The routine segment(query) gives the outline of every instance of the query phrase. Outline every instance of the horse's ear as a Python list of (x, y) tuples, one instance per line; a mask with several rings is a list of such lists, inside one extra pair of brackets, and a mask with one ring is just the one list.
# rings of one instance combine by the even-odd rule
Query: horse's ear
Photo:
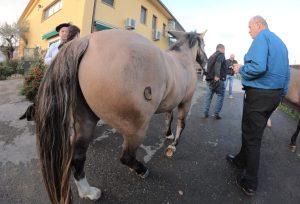
[(203, 38), (205, 35), (207, 31), (206, 29), (204, 32), (200, 33), (197, 34)]
[(169, 35), (170, 34), (177, 39), (179, 39), (185, 35), (187, 33), (182, 31), (177, 31), (173, 30), (175, 31), (168, 31)]

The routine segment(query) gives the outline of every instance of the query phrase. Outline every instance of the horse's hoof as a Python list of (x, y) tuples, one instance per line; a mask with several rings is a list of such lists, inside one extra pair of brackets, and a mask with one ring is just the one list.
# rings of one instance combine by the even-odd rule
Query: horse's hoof
[(88, 199), (94, 201), (98, 200), (101, 196), (102, 193), (100, 189), (93, 187), (89, 187), (89, 188), (88, 192), (83, 193), (79, 192), (79, 197), (83, 199)]
[(77, 181), (75, 178), (75, 183), (77, 187), (79, 196), (80, 198), (93, 200), (94, 201), (100, 198), (101, 196), (101, 190), (95, 187), (91, 187), (88, 182), (86, 178), (86, 177), (83, 178)]
[(165, 151), (165, 155), (170, 158), (171, 157), (173, 156), (176, 150), (176, 147), (171, 145), (169, 145)]
[(166, 139), (170, 140), (174, 140), (175, 136), (174, 137), (173, 133), (170, 135), (166, 136)]
[(149, 176), (149, 172), (150, 172), (147, 168), (147, 170), (142, 176), (140, 173), (140, 177), (143, 179), (144, 179)]
[(296, 145), (289, 145), (289, 149), (291, 152), (295, 152), (296, 150)]

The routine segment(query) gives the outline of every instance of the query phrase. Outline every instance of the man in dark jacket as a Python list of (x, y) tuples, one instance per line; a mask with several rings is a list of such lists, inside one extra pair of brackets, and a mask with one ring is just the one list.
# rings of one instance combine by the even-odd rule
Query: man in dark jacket
[(209, 110), (214, 93), (216, 93), (217, 97), (214, 111), (214, 115), (215, 119), (221, 119), (220, 115), (219, 114), (221, 110), (223, 105), (225, 89), (226, 71), (226, 62), (224, 53), (225, 51), (225, 46), (221, 44), (218, 44), (216, 48), (216, 52), (212, 55), (210, 57), (208, 61), (207, 70), (206, 80), (207, 82), (207, 89), (205, 101), (204, 112), (204, 117), (207, 118), (208, 116)]
[(226, 79), (225, 90), (226, 90), (228, 82), (229, 80), (229, 98), (233, 98), (232, 93), (233, 82), (234, 78), (234, 74), (233, 65), (238, 63), (237, 62), (235, 59), (235, 55), (233, 54), (231, 54), (229, 59), (226, 60), (226, 73), (227, 75)]

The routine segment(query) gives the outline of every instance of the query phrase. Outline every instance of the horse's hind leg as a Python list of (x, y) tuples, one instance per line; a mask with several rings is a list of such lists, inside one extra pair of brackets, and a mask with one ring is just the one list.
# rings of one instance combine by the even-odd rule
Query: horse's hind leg
[(78, 191), (80, 198), (87, 198), (92, 200), (96, 200), (100, 198), (101, 194), (101, 190), (97, 188), (90, 186), (86, 178), (84, 170), (84, 166), (86, 158), (86, 154), (88, 147), (90, 141), (96, 125), (98, 119), (83, 100), (79, 100), (76, 114), (75, 119), (75, 133), (76, 135), (73, 142), (74, 148), (72, 163), (72, 168), (75, 181)]
[(173, 119), (173, 111), (169, 112), (168, 112), (164, 115), (166, 116), (165, 121), (166, 128), (165, 135), (167, 139), (174, 140), (175, 137), (174, 136), (171, 130), (171, 126)]
[(171, 145), (169, 145), (165, 151), (165, 155), (169, 157), (172, 157), (176, 150), (176, 145), (178, 144), (181, 134), (185, 127), (185, 119), (189, 110), (191, 103), (192, 102), (187, 102), (189, 103), (183, 103), (179, 104), (178, 109), (177, 118), (177, 122), (176, 135), (174, 140)]
[(123, 149), (122, 154), (120, 159), (121, 163), (128, 166), (129, 168), (134, 170), (137, 174), (143, 178), (147, 177), (149, 173), (148, 169), (140, 162), (136, 159), (136, 151), (137, 149), (143, 141), (146, 130), (148, 125), (145, 126), (147, 127), (145, 127), (140, 130), (135, 134), (123, 134), (124, 141), (123, 144)]
[(294, 134), (292, 135), (290, 144), (289, 145), (289, 149), (293, 152), (297, 151), (296, 150), (296, 140), (300, 131), (300, 119), (299, 117), (297, 128)]

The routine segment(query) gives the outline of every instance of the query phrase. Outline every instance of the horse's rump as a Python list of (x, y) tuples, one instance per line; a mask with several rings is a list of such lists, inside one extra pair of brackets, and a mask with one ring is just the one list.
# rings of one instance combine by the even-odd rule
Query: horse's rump
[(90, 107), (97, 115), (113, 125), (119, 125), (120, 120), (124, 123), (130, 123), (134, 122), (139, 123), (154, 113), (163, 97), (166, 85), (166, 78), (165, 63), (163, 59), (163, 53), (156, 47), (146, 39), (138, 35), (131, 32), (124, 32), (113, 30), (107, 32), (102, 32), (91, 36), (89, 46), (81, 62), (79, 70), (79, 80), (82, 91), (87, 102)]

